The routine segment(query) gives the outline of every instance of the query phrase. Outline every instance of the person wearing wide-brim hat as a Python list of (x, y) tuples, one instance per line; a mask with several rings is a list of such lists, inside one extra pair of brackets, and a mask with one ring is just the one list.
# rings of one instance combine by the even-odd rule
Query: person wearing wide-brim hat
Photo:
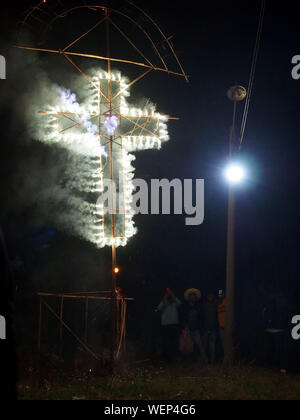
[(202, 296), (201, 291), (197, 289), (193, 288), (186, 290), (184, 294), (184, 297), (186, 301), (189, 301), (191, 295), (195, 295), (197, 301), (200, 301)]
[(202, 308), (200, 302), (202, 296), (201, 291), (195, 288), (190, 288), (184, 293), (184, 297), (186, 301), (183, 313), (184, 323), (185, 328), (189, 331), (191, 337), (196, 345), (200, 358), (203, 363), (207, 364), (208, 362), (204, 347), (201, 333), (202, 313)]

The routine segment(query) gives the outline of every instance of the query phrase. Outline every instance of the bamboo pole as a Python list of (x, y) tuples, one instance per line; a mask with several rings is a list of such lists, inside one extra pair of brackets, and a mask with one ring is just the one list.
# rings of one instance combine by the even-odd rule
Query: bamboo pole
[(59, 347), (59, 351), (61, 357), (63, 353), (63, 320), (64, 302), (64, 297), (61, 297), (60, 304), (60, 330)]
[[(100, 360), (100, 358), (83, 342), (73, 331), (63, 320), (62, 323), (64, 327), (79, 343), (89, 354), (97, 360)], [(57, 320), (60, 320), (60, 318), (57, 314), (51, 307), (51, 306), (44, 302), (45, 307), (52, 313)]]
[[(60, 294), (48, 293), (44, 293), (40, 292), (42, 293), (38, 293), (38, 296), (45, 297), (54, 297), (59, 298), (63, 297), (66, 299), (78, 299), (78, 300), (82, 299), (86, 299), (86, 296), (82, 295), (70, 294)], [(88, 299), (91, 300), (106, 301), (110, 301), (111, 299), (111, 297), (104, 297), (92, 296), (88, 296)], [(127, 301), (134, 301), (134, 299), (132, 298), (123, 298)], [(111, 294), (111, 291), (108, 293)]]
[(131, 64), (140, 67), (148, 68), (157, 71), (163, 72), (172, 75), (174, 75), (186, 78), (188, 80), (187, 76), (181, 73), (176, 72), (155, 66), (151, 66), (147, 64), (123, 59), (119, 59), (110, 57), (105, 57), (92, 54), (79, 53), (67, 51), (53, 49), (49, 49), (33, 47), (18, 45), (14, 45), (15, 48), (27, 50), (31, 51), (44, 52), (63, 55), (68, 56), (74, 56), (101, 60), (126, 64)]
[(100, 21), (79, 37), (77, 38), (67, 46), (65, 47), (63, 51), (65, 52), (74, 45), (91, 32), (103, 23), (107, 18), (106, 15), (104, 18), (100, 20)]
[(85, 304), (85, 343), (87, 346), (88, 342), (88, 323), (89, 307), (89, 301), (88, 297), (86, 297)]
[(41, 353), (41, 340), (42, 322), (42, 315), (43, 303), (42, 296), (40, 296), (39, 311), (39, 318), (38, 335), (38, 353), (39, 357)]

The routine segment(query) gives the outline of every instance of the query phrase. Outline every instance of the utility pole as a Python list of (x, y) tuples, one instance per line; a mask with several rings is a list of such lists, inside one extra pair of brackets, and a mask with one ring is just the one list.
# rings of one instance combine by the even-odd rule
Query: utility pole
[[(229, 187), (228, 198), (227, 245), (226, 281), (226, 317), (225, 340), (225, 355), (224, 362), (228, 367), (233, 365), (235, 356), (234, 351), (234, 339), (235, 317), (235, 187), (233, 183), (230, 183)], [(228, 97), (234, 103), (233, 112), (233, 122), (230, 130), (229, 149), (229, 163), (233, 163), (236, 128), (236, 124), (237, 104), (245, 99), (247, 95), (246, 89), (241, 86), (234, 86), (228, 92)]]

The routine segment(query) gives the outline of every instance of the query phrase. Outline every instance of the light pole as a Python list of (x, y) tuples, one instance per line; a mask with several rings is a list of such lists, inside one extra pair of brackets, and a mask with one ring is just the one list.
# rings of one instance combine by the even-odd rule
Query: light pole
[(247, 95), (246, 89), (241, 86), (235, 86), (228, 91), (228, 97), (234, 103), (233, 112), (233, 122), (230, 131), (229, 160), (229, 164), (225, 172), (225, 176), (229, 184), (228, 201), (228, 216), (227, 239), (227, 252), (226, 275), (226, 317), (225, 340), (225, 354), (224, 363), (229, 366), (232, 366), (234, 359), (234, 348), (235, 304), (235, 188), (243, 179), (245, 175), (244, 168), (234, 161), (235, 135), (236, 122), (237, 104), (245, 99)]

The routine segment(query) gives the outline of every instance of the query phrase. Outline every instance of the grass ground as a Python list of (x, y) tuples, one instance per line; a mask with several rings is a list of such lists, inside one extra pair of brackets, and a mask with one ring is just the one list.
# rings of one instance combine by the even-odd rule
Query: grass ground
[(172, 367), (163, 365), (153, 366), (149, 365), (132, 368), (123, 368), (122, 372), (113, 376), (95, 376), (91, 374), (72, 372), (67, 373), (64, 369), (57, 369), (39, 377), (32, 371), (23, 375), (19, 385), (20, 399), (27, 400), (180, 400), (300, 400), (300, 375), (284, 374), (279, 372), (252, 366), (238, 366), (229, 371), (220, 366), (208, 367), (198, 367), (192, 364), (180, 364)]

